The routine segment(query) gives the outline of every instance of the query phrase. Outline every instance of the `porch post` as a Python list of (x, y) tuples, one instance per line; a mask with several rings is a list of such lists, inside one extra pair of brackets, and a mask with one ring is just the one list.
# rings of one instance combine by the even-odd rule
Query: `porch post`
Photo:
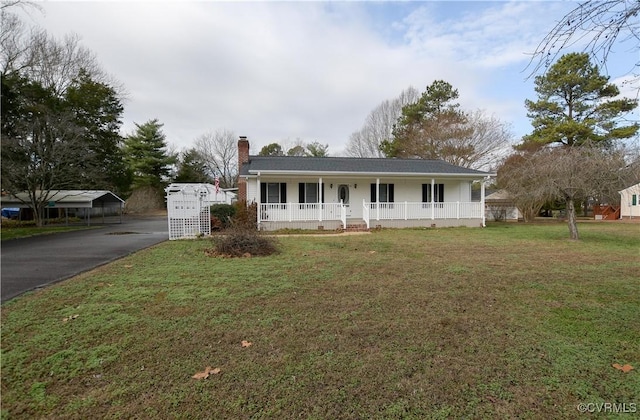
[(485, 210), (485, 181), (489, 178), (487, 177), (481, 181), (481, 207), (482, 223), (482, 227), (486, 227)]
[(261, 218), (261, 192), (260, 194), (261, 188), (260, 174), (259, 172), (256, 178), (256, 184), (257, 190), (256, 188), (257, 194), (256, 193), (257, 208), (257, 220), (258, 230), (260, 230)]
[(323, 181), (321, 176), (320, 178), (319, 178), (317, 195), (318, 199), (318, 220), (322, 222), (322, 193)]
[(435, 179), (432, 178), (431, 181), (431, 219), (434, 220), (435, 218), (435, 203), (434, 198), (435, 194), (434, 193), (435, 183)]
[(376, 220), (379, 221), (380, 219), (380, 200), (379, 202), (380, 194), (380, 190), (379, 186), (380, 184), (380, 180), (378, 177), (376, 180)]

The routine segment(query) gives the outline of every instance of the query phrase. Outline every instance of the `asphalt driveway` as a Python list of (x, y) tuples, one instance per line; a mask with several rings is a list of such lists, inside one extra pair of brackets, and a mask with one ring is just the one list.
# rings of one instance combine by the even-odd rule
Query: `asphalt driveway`
[(52, 283), (66, 279), (155, 244), (168, 240), (167, 217), (133, 217), (125, 216), (121, 224), (107, 224), (94, 229), (67, 232), (3, 241), (0, 246), (1, 267), (0, 288), (0, 296), (3, 303), (27, 291), (43, 287)]

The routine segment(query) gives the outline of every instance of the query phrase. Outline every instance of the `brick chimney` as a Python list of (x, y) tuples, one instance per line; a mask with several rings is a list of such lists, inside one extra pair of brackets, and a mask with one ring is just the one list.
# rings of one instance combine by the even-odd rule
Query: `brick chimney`
[[(249, 142), (246, 136), (240, 136), (238, 142), (238, 173), (240, 174), (242, 169), (242, 165), (249, 162)], [(247, 181), (239, 176), (238, 181), (238, 201), (247, 201)]]

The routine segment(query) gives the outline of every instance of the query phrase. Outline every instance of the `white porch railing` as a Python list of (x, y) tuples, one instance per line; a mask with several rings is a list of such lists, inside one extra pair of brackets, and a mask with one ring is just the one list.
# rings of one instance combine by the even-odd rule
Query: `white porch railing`
[(346, 227), (346, 207), (341, 203), (314, 203), (310, 204), (298, 203), (282, 203), (280, 204), (260, 204), (258, 215), (258, 222), (267, 221), (283, 222), (306, 221), (341, 221), (345, 229)]
[[(385, 220), (425, 220), (448, 219), (482, 219), (483, 215), (482, 202), (440, 202), (432, 203), (414, 202), (368, 203), (363, 199), (362, 218), (369, 229), (370, 221)], [(279, 204), (259, 204), (258, 222), (287, 222), (306, 221), (340, 221), (345, 229), (347, 224), (346, 207), (341, 203), (306, 204), (294, 203), (283, 203)]]
[(422, 220), (429, 219), (433, 220), (438, 219), (465, 219), (482, 218), (482, 203), (478, 202), (437, 202), (433, 203), (413, 202), (373, 203), (369, 203), (363, 202), (364, 208), (369, 210), (369, 214), (370, 220)]

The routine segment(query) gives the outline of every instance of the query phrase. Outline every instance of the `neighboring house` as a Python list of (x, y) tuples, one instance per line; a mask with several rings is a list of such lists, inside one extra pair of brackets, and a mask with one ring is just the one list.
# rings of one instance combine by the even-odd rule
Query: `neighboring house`
[(486, 219), (492, 221), (517, 221), (523, 217), (519, 210), (513, 202), (506, 190), (498, 190), (486, 196), (485, 201), (485, 205)]
[(619, 193), (621, 197), (620, 208), (620, 219), (627, 218), (640, 217), (640, 183), (638, 183), (620, 191)]
[[(485, 219), (484, 204), (484, 182), (495, 174), (452, 165), (440, 160), (325, 157), (253, 156), (249, 155), (249, 142), (246, 137), (240, 137), (238, 144), (239, 168), (238, 199), (257, 204), (257, 221), (260, 229), (271, 230), (286, 228), (317, 229), (346, 229), (349, 225), (369, 228), (380, 227), (409, 227), (484, 226)], [(481, 200), (474, 203), (471, 198), (472, 185), (475, 181), (481, 183)]]

